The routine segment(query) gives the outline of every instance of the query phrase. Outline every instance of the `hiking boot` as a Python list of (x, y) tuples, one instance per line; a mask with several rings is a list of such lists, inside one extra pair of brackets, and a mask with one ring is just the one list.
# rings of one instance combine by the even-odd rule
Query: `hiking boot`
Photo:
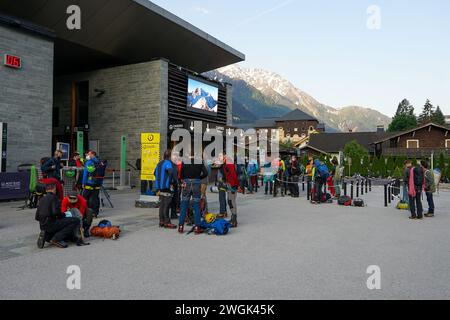
[(43, 249), (45, 245), (45, 238), (46, 234), (45, 231), (41, 231), (38, 237), (37, 246), (39, 249)]
[(161, 222), (160, 221), (159, 226), (160, 228), (164, 228), (165, 226), (165, 224)]
[(85, 229), (83, 235), (84, 233), (84, 238), (89, 238), (90, 237), (90, 233), (89, 229)]
[(166, 229), (176, 229), (177, 227), (177, 226), (171, 223), (167, 223), (169, 224), (165, 224), (164, 227)]
[(203, 231), (199, 226), (195, 226), (194, 231), (195, 234), (198, 235), (203, 233)]
[(429, 213), (425, 214), (425, 217), (429, 218), (433, 218), (434, 216), (434, 214), (432, 213)]
[(412, 216), (408, 218), (411, 220), (417, 220), (417, 217), (416, 216)]
[(232, 217), (230, 221), (231, 224), (233, 228), (237, 228), (238, 224), (237, 221), (237, 217), (236, 215), (232, 215)]
[(79, 247), (83, 246), (87, 246), (91, 244), (87, 242), (85, 242), (81, 239), (79, 239), (78, 241), (77, 239), (76, 245)]
[(415, 218), (418, 220), (423, 220), (423, 216), (421, 216), (419, 217)]
[(184, 233), (184, 225), (179, 225), (178, 230), (179, 233), (182, 234)]
[(51, 240), (50, 243), (55, 246), (62, 249), (66, 249), (68, 247), (67, 243), (63, 241), (59, 241)]

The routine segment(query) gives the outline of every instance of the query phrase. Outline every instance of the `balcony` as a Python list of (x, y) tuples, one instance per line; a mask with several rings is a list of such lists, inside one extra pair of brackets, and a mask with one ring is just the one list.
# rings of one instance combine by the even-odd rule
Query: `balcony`
[(420, 148), (416, 149), (406, 148), (383, 148), (383, 150), (382, 154), (385, 156), (403, 156), (420, 158), (423, 157), (430, 157), (433, 152), (435, 155), (439, 155), (442, 153), (447, 154), (445, 155), (450, 156), (450, 149), (446, 148)]

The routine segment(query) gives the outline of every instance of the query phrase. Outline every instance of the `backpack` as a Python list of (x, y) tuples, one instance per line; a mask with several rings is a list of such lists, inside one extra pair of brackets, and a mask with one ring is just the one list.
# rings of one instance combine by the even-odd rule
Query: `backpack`
[(347, 206), (351, 206), (352, 202), (352, 199), (348, 196), (341, 196), (340, 198), (339, 196), (338, 203), (340, 205)]
[(364, 207), (364, 200), (358, 198), (353, 201), (353, 205), (356, 207)]
[(98, 185), (102, 185), (106, 174), (106, 170), (108, 165), (108, 161), (106, 160), (99, 160), (99, 163), (96, 165), (95, 178)]
[(321, 164), (317, 169), (319, 174), (323, 181), (326, 181), (330, 175), (328, 167), (326, 164)]
[(424, 176), (423, 169), (419, 167), (415, 167), (414, 170), (414, 185), (417, 186), (422, 186), (424, 183)]

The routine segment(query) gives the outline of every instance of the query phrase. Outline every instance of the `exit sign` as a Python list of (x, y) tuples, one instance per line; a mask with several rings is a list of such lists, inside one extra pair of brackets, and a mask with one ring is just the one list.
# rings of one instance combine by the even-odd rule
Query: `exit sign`
[(20, 69), (22, 66), (21, 62), (21, 58), (19, 57), (7, 54), (5, 54), (4, 57), (4, 65), (11, 68)]

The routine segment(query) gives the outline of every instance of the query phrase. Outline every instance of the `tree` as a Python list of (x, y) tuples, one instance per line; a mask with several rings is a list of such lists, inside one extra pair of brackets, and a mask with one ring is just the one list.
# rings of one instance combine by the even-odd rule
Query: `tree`
[(393, 119), (390, 125), (389, 124), (388, 132), (399, 132), (408, 130), (417, 127), (417, 119), (414, 113), (414, 108), (407, 99), (403, 99), (398, 106), (396, 114)]
[(355, 140), (353, 140), (345, 145), (344, 150), (344, 155), (347, 157), (352, 159), (352, 161), (359, 160), (360, 160), (364, 157), (369, 154), (368, 150), (366, 149)]
[(446, 121), (445, 117), (442, 112), (439, 106), (437, 106), (437, 108), (435, 112), (433, 114), (431, 118), (431, 121), (436, 124), (441, 125), (446, 125)]
[(392, 156), (387, 159), (386, 170), (386, 175), (388, 176), (392, 176), (396, 168), (396, 166), (395, 157), (392, 157)]
[(431, 103), (429, 99), (428, 99), (425, 104), (422, 113), (419, 115), (418, 120), (419, 124), (425, 124), (432, 121), (432, 118), (434, 114), (434, 107)]
[(393, 178), (397, 179), (401, 179), (403, 176), (401, 167), (396, 167), (392, 175)]

